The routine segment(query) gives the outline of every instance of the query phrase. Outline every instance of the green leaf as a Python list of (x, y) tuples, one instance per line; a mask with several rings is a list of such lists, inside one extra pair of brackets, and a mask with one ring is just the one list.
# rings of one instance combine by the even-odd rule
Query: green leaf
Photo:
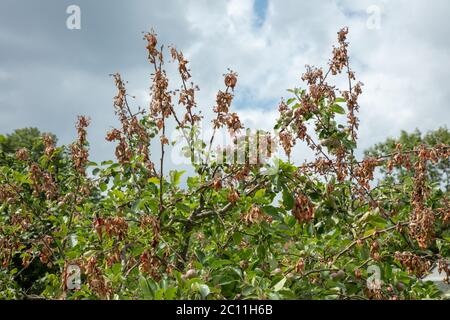
[(242, 295), (244, 296), (248, 296), (252, 294), (255, 290), (255, 288), (250, 286), (246, 287), (245, 286), (242, 290)]
[(253, 201), (254, 203), (263, 204), (267, 203), (265, 196), (266, 189), (259, 189), (255, 194), (253, 198)]
[(107, 184), (103, 182), (102, 181), (99, 185), (100, 190), (103, 192), (105, 192), (107, 189)]
[(156, 185), (159, 185), (160, 181), (159, 178), (155, 177), (151, 177), (153, 178), (149, 178), (148, 181), (147, 179), (148, 183), (151, 183)]
[(187, 180), (187, 184), (189, 188), (193, 188), (197, 186), (198, 186), (199, 181), (199, 177), (188, 177)]
[(291, 192), (290, 192), (286, 189), (284, 189), (283, 192), (282, 196), (283, 200), (283, 204), (286, 209), (286, 210), (290, 210), (293, 208), (294, 204), (294, 198)]
[(176, 186), (177, 185), (180, 183), (180, 179), (182, 175), (186, 172), (185, 170), (179, 171), (173, 170), (169, 172), (170, 178), (170, 180), (172, 184)]
[(343, 139), (345, 140), (342, 140), (343, 145), (348, 149), (355, 149), (357, 147), (356, 143), (347, 139)]
[(138, 199), (134, 202), (132, 206), (132, 210), (135, 212), (143, 209), (145, 206), (151, 199), (144, 197), (145, 198)]
[(115, 263), (111, 268), (113, 274), (115, 275), (119, 275), (121, 272), (121, 267), (122, 269), (121, 263)]
[(218, 260), (213, 260), (210, 264), (211, 267), (215, 269), (217, 268), (221, 268), (223, 266), (233, 264), (233, 262), (229, 260), (223, 259), (216, 259)]
[(386, 227), (388, 223), (384, 218), (379, 215), (370, 215), (367, 220), (368, 223), (373, 226), (382, 229)]
[(157, 286), (152, 279), (147, 279), (144, 277), (142, 275), (139, 279), (139, 285), (143, 295), (144, 299), (153, 299), (155, 295), (155, 291), (157, 290)]
[(282, 278), (279, 282), (275, 284), (273, 289), (274, 289), (275, 292), (277, 292), (281, 290), (284, 286), (285, 283), (287, 279), (285, 276), (284, 278)]
[(370, 229), (366, 231), (365, 231), (363, 235), (363, 237), (366, 237), (375, 233), (376, 231), (376, 229)]
[(254, 198), (260, 198), (264, 196), (265, 195), (265, 191), (267, 190), (263, 189), (259, 189), (259, 190), (255, 192)]
[(113, 164), (113, 161), (111, 160), (106, 160), (108, 161), (103, 161), (101, 162), (101, 166), (104, 166)]
[(178, 203), (174, 206), (178, 209), (183, 212), (187, 212), (186, 213), (190, 212), (191, 208), (187, 205), (183, 203)]
[(164, 293), (165, 298), (168, 300), (173, 300), (175, 297), (177, 292), (177, 288), (175, 287), (170, 287), (169, 289), (168, 287)]
[(278, 216), (278, 209), (273, 206), (272, 206), (268, 205), (270, 206), (265, 206), (261, 208), (263, 211), (265, 213), (272, 216)]
[(331, 111), (335, 112), (333, 113), (341, 114), (345, 114), (345, 112), (344, 108), (337, 104), (333, 104), (331, 107)]
[(209, 295), (210, 291), (210, 290), (208, 286), (204, 284), (201, 284), (198, 286), (199, 290), (199, 291), (201, 295), (202, 299), (204, 299)]
[(90, 161), (87, 163), (87, 167), (92, 167), (92, 166), (96, 167), (99, 165), (95, 162)]
[(286, 103), (288, 104), (286, 105), (289, 105), (295, 101), (297, 99), (293, 97), (291, 98), (289, 98)]

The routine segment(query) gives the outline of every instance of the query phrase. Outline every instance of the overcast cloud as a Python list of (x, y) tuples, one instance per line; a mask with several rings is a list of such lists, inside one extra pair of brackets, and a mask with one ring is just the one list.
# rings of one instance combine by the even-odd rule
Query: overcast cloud
[[(1, 0), (0, 5), (0, 133), (5, 134), (17, 128), (32, 126), (55, 133), (62, 144), (70, 143), (75, 137), (74, 123), (78, 114), (88, 115), (92, 121), (89, 131), (92, 159), (96, 161), (113, 158), (113, 145), (104, 140), (105, 132), (116, 124), (111, 103), (116, 90), (108, 74), (119, 71), (128, 82), (129, 93), (137, 95), (135, 104), (147, 107), (150, 68), (146, 61), (145, 44), (140, 33), (154, 27), (162, 43), (171, 44), (182, 50), (190, 62), (194, 81), (200, 86), (199, 105), (207, 116), (212, 108), (217, 90), (223, 86), (222, 75), (229, 67), (240, 74), (234, 107), (247, 127), (272, 128), (277, 114), (277, 103), (282, 96), (287, 96), (286, 89), (301, 85), (300, 78), (306, 64), (324, 66), (330, 57), (337, 31), (344, 26), (349, 26), (350, 55), (353, 69), (364, 84), (361, 100), (360, 150), (405, 130), (419, 129), (424, 131), (450, 124), (450, 110), (447, 104), (450, 99), (450, 2), (445, 0), (421, 1), (334, 0), (322, 1), (280, 0), (119, 1), (49, 0), (43, 1)], [(67, 8), (71, 3), (81, 7), (81, 30), (66, 29)], [(379, 28), (368, 28), (374, 13), (380, 9)]]

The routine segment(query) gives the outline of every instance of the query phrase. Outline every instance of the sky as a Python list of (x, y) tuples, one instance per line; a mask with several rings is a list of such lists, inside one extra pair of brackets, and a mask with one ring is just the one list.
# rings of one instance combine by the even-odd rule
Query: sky
[[(338, 29), (349, 26), (350, 62), (358, 79), (364, 83), (360, 104), (359, 152), (389, 137), (398, 136), (401, 130), (432, 130), (450, 123), (450, 35), (450, 2), (446, 0), (421, 1), (341, 0), (308, 1), (298, 0), (217, 0), (175, 1), (111, 0), (105, 1), (67, 0), (1, 0), (0, 5), (0, 135), (24, 127), (37, 127), (42, 131), (56, 133), (61, 144), (68, 144), (76, 138), (74, 126), (77, 115), (83, 114), (92, 118), (88, 133), (91, 144), (91, 160), (99, 161), (113, 158), (114, 144), (104, 141), (106, 132), (118, 124), (111, 104), (116, 89), (109, 74), (119, 71), (128, 82), (128, 92), (136, 97), (132, 105), (148, 108), (151, 69), (146, 60), (145, 43), (142, 39), (142, 32), (154, 28), (161, 43), (176, 45), (190, 62), (194, 82), (200, 87), (197, 101), (207, 120), (211, 116), (217, 90), (223, 88), (223, 75), (229, 67), (239, 74), (233, 109), (247, 127), (271, 129), (276, 122), (278, 101), (290, 97), (286, 89), (304, 86), (300, 78), (307, 64), (326, 67)], [(66, 10), (71, 4), (80, 7), (80, 29), (68, 29), (66, 22), (70, 15)], [(304, 150), (300, 146), (292, 158), (302, 159)], [(168, 75), (175, 75), (173, 65)]]

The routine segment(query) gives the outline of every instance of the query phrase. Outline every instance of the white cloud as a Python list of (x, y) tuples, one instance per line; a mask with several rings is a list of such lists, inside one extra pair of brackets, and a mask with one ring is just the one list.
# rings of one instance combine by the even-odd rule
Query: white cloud
[[(361, 104), (361, 117), (360, 148), (364, 149), (388, 136), (398, 135), (401, 129), (412, 130), (417, 127), (425, 131), (447, 124), (450, 119), (450, 114), (445, 104), (450, 93), (447, 85), (450, 75), (449, 42), (444, 38), (450, 29), (444, 13), (450, 8), (450, 3), (439, 1), (432, 4), (416, 1), (326, 1), (322, 2), (270, 1), (265, 22), (259, 30), (255, 28), (248, 13), (251, 7), (248, 1), (239, 3), (230, 1), (225, 12), (220, 8), (204, 7), (202, 3), (190, 7), (193, 28), (202, 35), (191, 55), (196, 70), (201, 69), (204, 61), (208, 61), (207, 73), (202, 74), (199, 81), (217, 85), (216, 77), (225, 66), (231, 66), (240, 73), (239, 86), (244, 89), (237, 92), (238, 101), (240, 92), (245, 92), (252, 97), (257, 97), (254, 102), (245, 100), (245, 104), (238, 105), (241, 115), (248, 121), (269, 127), (269, 120), (274, 124), (276, 105), (268, 113), (256, 107), (260, 99), (273, 100), (285, 94), (285, 89), (300, 84), (299, 79), (305, 64), (325, 65), (331, 53), (331, 46), (335, 41), (336, 32), (341, 26), (350, 25), (350, 51), (353, 67), (361, 81), (365, 83)], [(368, 14), (366, 10), (372, 4), (381, 8), (380, 29), (370, 30), (366, 25)]]

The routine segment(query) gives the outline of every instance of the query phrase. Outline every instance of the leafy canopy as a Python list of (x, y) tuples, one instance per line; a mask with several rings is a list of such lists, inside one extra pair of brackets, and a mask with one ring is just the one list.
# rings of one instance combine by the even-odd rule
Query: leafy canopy
[[(0, 298), (95, 299), (405, 299), (440, 298), (442, 294), (433, 283), (421, 280), (435, 264), (448, 276), (450, 204), (447, 190), (440, 189), (430, 169), (448, 170), (449, 140), (421, 138), (415, 134), (376, 147), (362, 160), (353, 155), (357, 144), (359, 97), (363, 90), (349, 64), (347, 29), (341, 29), (326, 70), (309, 66), (302, 76), (303, 88), (289, 89), (290, 97), (279, 105), (280, 115), (273, 133), (260, 130), (250, 134), (231, 107), (238, 75), (230, 69), (224, 76), (224, 88), (218, 91), (212, 124), (213, 134), (205, 140), (201, 139), (200, 124), (204, 121), (195, 100), (198, 88), (192, 82), (188, 62), (180, 51), (169, 46), (170, 57), (177, 65), (181, 81), (180, 89), (171, 90), (165, 67), (165, 52), (153, 31), (144, 35), (151, 76), (150, 107), (137, 110), (130, 104), (125, 82), (118, 73), (113, 76), (117, 91), (113, 104), (121, 125), (107, 133), (106, 139), (116, 144), (116, 159), (97, 164), (89, 161), (88, 118), (80, 115), (76, 127), (78, 138), (72, 145), (58, 147), (51, 136), (44, 136), (38, 159), (34, 157), (34, 132), (15, 132), (27, 142), (6, 143), (6, 163), (0, 165)], [(194, 174), (186, 178), (186, 172), (167, 169), (170, 121), (175, 121), (183, 143), (182, 151), (192, 166)], [(290, 156), (297, 143), (305, 143), (315, 153), (315, 159), (309, 163), (296, 164)], [(401, 178), (375, 181), (374, 171), (383, 167), (385, 175), (401, 171)], [(222, 131), (231, 137), (232, 144), (217, 149), (213, 142)], [(349, 87), (340, 90), (330, 81), (345, 77)], [(286, 162), (276, 155), (281, 147), (287, 155)], [(150, 154), (157, 147), (157, 156)]]

